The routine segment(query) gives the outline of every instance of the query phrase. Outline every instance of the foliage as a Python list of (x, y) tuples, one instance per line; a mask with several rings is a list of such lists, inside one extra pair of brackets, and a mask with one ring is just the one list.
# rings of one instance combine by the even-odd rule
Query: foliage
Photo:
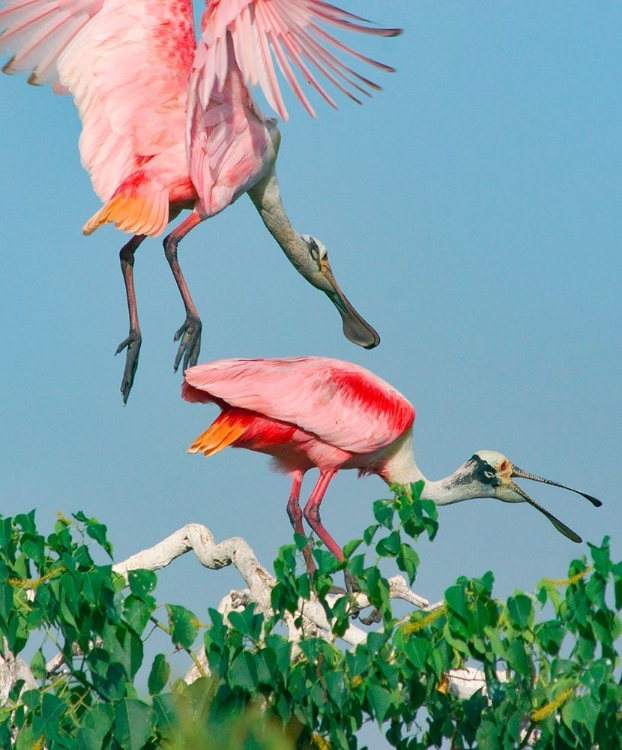
[[(0, 746), (97, 749), (184, 748), (211, 746), (226, 749), (358, 748), (357, 734), (364, 722), (377, 721), (392, 746), (412, 750), (451, 743), (452, 747), (516, 748), (531, 743), (538, 747), (607, 748), (622, 745), (620, 666), (616, 645), (620, 632), (619, 608), (622, 603), (622, 563), (611, 562), (607, 538), (600, 547), (591, 546), (591, 565), (584, 559), (571, 562), (568, 580), (542, 580), (534, 597), (518, 591), (504, 603), (493, 598), (493, 573), (471, 580), (462, 577), (446, 591), (442, 607), (398, 620), (392, 612), (388, 581), (378, 572), (378, 560), (389, 557), (414, 582), (419, 561), (411, 542), (424, 533), (433, 538), (437, 528), (435, 504), (420, 498), (421, 486), (414, 486), (374, 505), (375, 524), (346, 548), (349, 569), (382, 617), (382, 628), (371, 629), (365, 642), (353, 649), (342, 648), (338, 639), (348, 626), (352, 612), (349, 597), (325, 601), (335, 573), (344, 567), (322, 548), (313, 551), (319, 567), (312, 582), (333, 625), (334, 642), (308, 636), (295, 645), (282, 634), (281, 621), (286, 612), (299, 616), (299, 599), (310, 598), (310, 582), (301, 564), (303, 540), (282, 549), (274, 565), (278, 581), (272, 592), (273, 616), (268, 619), (253, 605), (224, 619), (215, 609), (208, 609), (209, 625), (202, 625), (196, 615), (180, 606), (159, 607), (154, 596), (156, 575), (146, 570), (129, 573), (129, 585), (108, 566), (93, 564), (92, 544), (112, 555), (104, 525), (81, 514), (59, 519), (47, 539), (36, 529), (34, 512), (0, 520), (0, 624), (3, 656), (20, 655), (28, 644), (31, 670), (38, 688), (24, 690), (22, 681), (14, 685), (0, 715)], [(204, 644), (211, 673), (190, 685), (171, 678), (170, 656), (181, 649), (194, 658), (199, 633)], [(488, 689), (463, 700), (452, 693), (450, 672), (467, 664), (483, 669)], [(170, 634), (171, 649), (145, 665), (144, 641), (156, 626)], [(52, 646), (63, 654), (65, 669), (48, 675), (45, 654)], [(376, 554), (370, 566), (360, 547)]]

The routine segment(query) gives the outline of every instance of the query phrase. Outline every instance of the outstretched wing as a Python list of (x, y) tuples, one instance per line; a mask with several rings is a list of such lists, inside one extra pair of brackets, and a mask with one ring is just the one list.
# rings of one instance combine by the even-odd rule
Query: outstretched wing
[(15, 55), (4, 68), (9, 72), (33, 70), (31, 79), (39, 83), (58, 82), (73, 95), (83, 124), (79, 147), (83, 164), (90, 174), (96, 193), (106, 202), (120, 184), (154, 156), (185, 141), (185, 110), (188, 82), (196, 46), (191, 0), (51, 0), (12, 0), (0, 13), (0, 28), (7, 28), (0, 38), (0, 51), (11, 49)]
[(401, 30), (376, 27), (359, 17), (321, 0), (209, 0), (202, 22), (202, 38), (209, 53), (205, 58), (204, 101), (210, 98), (212, 89), (222, 85), (230, 64), (228, 39), (232, 39), (235, 58), (243, 74), (245, 83), (252, 86), (259, 84), (271, 107), (285, 120), (288, 116), (281, 94), (274, 64), (274, 59), (293, 91), (310, 114), (316, 115), (295, 75), (292, 65), (298, 68), (306, 81), (314, 87), (330, 105), (337, 106), (315, 75), (313, 69), (348, 96), (358, 102), (361, 94), (370, 95), (370, 91), (381, 88), (356, 72), (335, 53), (342, 53), (388, 72), (394, 69), (357, 53), (329, 32), (326, 27), (381, 36), (396, 36)]
[(390, 444), (412, 425), (415, 415), (414, 409), (408, 400), (389, 384), (366, 369), (351, 363), (320, 357), (244, 360), (237, 359), (221, 360), (186, 369), (182, 395), (188, 401), (214, 401), (249, 410), (273, 419), (292, 424), (319, 437), (322, 441), (351, 452), (367, 454)]
[(138, 2), (108, 0), (101, 11), (81, 31), (59, 60), (60, 81), (73, 95), (83, 123), (80, 148), (83, 164), (89, 170), (96, 191), (103, 200), (108, 200), (120, 183), (153, 156), (184, 142), (187, 86), (196, 47), (191, 0), (142, 0)]
[(29, 83), (37, 85), (51, 84), (58, 93), (65, 93), (58, 79), (57, 61), (59, 57), (83, 27), (104, 5), (105, 0), (9, 0), (0, 11), (0, 55), (12, 52), (13, 56), (4, 66), (2, 70), (7, 73), (31, 73)]

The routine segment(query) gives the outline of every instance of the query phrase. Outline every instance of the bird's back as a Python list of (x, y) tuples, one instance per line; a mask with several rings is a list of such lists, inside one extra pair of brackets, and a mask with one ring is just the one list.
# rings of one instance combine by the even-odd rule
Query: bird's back
[(186, 371), (182, 394), (187, 401), (213, 401), (223, 408), (230, 406), (246, 410), (280, 422), (294, 425), (328, 444), (352, 453), (371, 453), (381, 450), (391, 444), (413, 425), (415, 411), (409, 401), (390, 385), (367, 369), (353, 363), (322, 357), (303, 357), (297, 358), (244, 360), (240, 359), (221, 360), (196, 366)]

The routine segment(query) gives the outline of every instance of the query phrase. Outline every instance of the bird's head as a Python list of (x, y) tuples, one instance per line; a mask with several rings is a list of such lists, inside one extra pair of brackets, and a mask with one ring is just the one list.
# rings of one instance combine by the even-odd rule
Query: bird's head
[(381, 342), (378, 334), (359, 314), (351, 304), (337, 283), (328, 260), (328, 252), (326, 246), (318, 239), (310, 235), (300, 235), (307, 251), (303, 264), (299, 266), (299, 272), (314, 286), (325, 293), (334, 304), (342, 318), (344, 335), (352, 342), (367, 349), (375, 348)]
[(534, 475), (524, 471), (513, 464), (503, 455), (495, 451), (481, 450), (476, 453), (463, 465), (461, 473), (462, 477), (460, 481), (471, 485), (471, 492), (477, 492), (472, 497), (489, 497), (510, 503), (527, 502), (546, 516), (559, 532), (576, 543), (583, 541), (578, 535), (534, 500), (519, 486), (512, 480), (516, 478), (523, 478), (567, 489), (581, 495), (590, 501), (594, 506), (598, 507), (602, 505), (601, 501), (590, 495), (562, 484)]

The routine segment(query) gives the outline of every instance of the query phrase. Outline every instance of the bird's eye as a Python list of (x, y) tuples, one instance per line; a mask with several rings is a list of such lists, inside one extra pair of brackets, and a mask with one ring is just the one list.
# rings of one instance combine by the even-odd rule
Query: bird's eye
[(499, 468), (502, 472), (506, 470), (508, 466), (508, 462), (507, 460), (503, 460)]
[(308, 240), (309, 251), (312, 258), (319, 266), (320, 260), (320, 249), (318, 245), (315, 240), (310, 236)]

